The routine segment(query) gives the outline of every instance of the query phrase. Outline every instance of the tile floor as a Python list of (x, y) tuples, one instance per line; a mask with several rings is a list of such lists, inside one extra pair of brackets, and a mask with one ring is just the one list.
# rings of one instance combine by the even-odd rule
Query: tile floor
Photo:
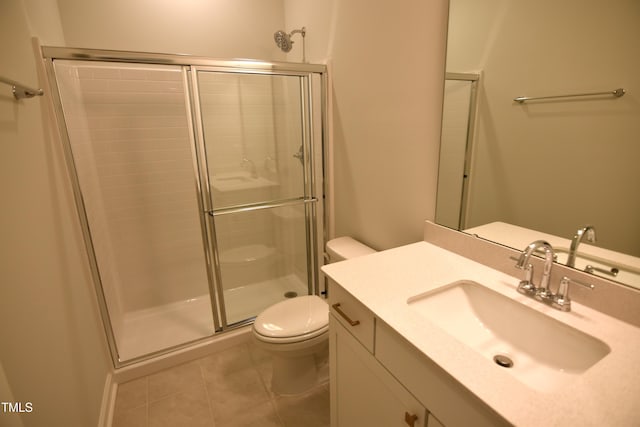
[(325, 383), (304, 394), (293, 397), (277, 396), (270, 393), (271, 363), (268, 355), (249, 342), (173, 368), (119, 385), (114, 412), (113, 427), (159, 427), (163, 426), (180, 427), (239, 427), (246, 426), (275, 427), (329, 427), (329, 385)]

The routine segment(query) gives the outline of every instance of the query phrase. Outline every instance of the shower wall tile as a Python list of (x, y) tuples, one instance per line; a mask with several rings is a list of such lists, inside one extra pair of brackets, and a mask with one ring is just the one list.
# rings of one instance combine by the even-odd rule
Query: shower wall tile
[(224, 289), (261, 282), (294, 274), (305, 284), (307, 278), (306, 231), (303, 205), (281, 207), (216, 217), (215, 221), (222, 272)]
[(123, 313), (146, 309), (204, 295), (208, 290), (196, 188), (196, 177), (193, 164), (182, 72), (179, 67), (155, 67), (88, 63), (77, 67), (66, 65), (68, 90), (63, 102), (75, 157), (82, 184), (96, 247), (101, 247), (101, 270), (117, 271), (103, 284), (110, 308), (119, 305)]
[(76, 73), (80, 81), (95, 79), (117, 79), (121, 76), (120, 69), (109, 64), (105, 64), (102, 66), (89, 66), (81, 67), (71, 70)]
[(274, 95), (272, 85), (272, 79), (265, 76), (255, 76), (218, 73), (201, 73), (199, 77), (199, 86), (208, 159), (212, 174), (241, 171), (243, 158), (247, 158), (253, 162), (260, 176), (264, 176), (264, 164), (267, 157), (275, 155), (274, 150), (276, 134), (274, 127)]
[[(79, 144), (73, 153), (77, 155), (76, 166), (83, 191), (89, 189), (93, 194), (93, 203), (85, 203), (85, 210), (91, 226), (91, 233), (94, 253), (97, 260), (100, 273), (101, 284), (108, 306), (110, 324), (113, 332), (116, 337), (121, 335), (124, 322), (124, 310), (122, 304), (121, 290), (117, 285), (121, 280), (115, 263), (104, 263), (99, 260), (111, 260), (114, 256), (114, 251), (110, 237), (110, 232), (107, 226), (107, 220), (98, 176), (95, 169), (91, 167), (93, 154), (93, 147), (89, 144)], [(69, 135), (71, 140), (85, 141), (85, 134), (70, 128)], [(76, 120), (82, 120), (82, 115), (78, 116), (70, 115)], [(84, 157), (90, 159), (89, 163), (83, 162)]]

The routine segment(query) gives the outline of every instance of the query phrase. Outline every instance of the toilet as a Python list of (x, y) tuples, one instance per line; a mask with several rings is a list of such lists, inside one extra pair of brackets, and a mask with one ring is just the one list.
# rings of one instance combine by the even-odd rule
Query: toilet
[[(329, 308), (324, 299), (315, 295), (307, 295), (281, 301), (267, 308), (256, 317), (252, 330), (253, 339), (257, 346), (271, 355), (273, 363), (273, 370), (271, 388), (274, 393), (280, 395), (294, 395), (308, 390), (319, 383), (319, 368), (327, 366), (328, 350), (328, 324)], [(377, 252), (350, 237), (341, 237), (329, 241), (326, 246), (329, 262), (335, 262)]]

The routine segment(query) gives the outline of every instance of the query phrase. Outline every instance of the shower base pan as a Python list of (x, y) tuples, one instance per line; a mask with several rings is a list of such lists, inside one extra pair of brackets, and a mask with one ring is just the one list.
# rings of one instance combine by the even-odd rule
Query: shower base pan
[[(131, 359), (213, 335), (214, 328), (210, 305), (209, 295), (203, 295), (196, 298), (152, 308), (128, 313), (124, 317), (121, 334), (117, 341), (120, 361), (124, 362)], [(283, 277), (236, 288), (225, 290), (224, 295), (227, 318), (227, 324), (231, 325), (254, 317), (267, 307), (294, 293), (301, 295), (307, 295), (307, 285), (292, 274)]]

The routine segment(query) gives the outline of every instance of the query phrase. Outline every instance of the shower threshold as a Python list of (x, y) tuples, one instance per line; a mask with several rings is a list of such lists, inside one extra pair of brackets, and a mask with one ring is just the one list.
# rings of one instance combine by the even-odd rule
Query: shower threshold
[[(195, 298), (148, 309), (135, 311), (125, 314), (118, 343), (119, 357), (123, 362), (131, 359), (213, 335), (214, 331), (209, 295), (205, 294)], [(307, 285), (295, 275), (291, 274), (279, 278), (230, 289), (224, 291), (224, 295), (227, 318), (227, 323), (231, 325), (254, 317), (267, 307), (286, 298), (284, 293), (295, 292), (299, 295), (307, 294)]]

